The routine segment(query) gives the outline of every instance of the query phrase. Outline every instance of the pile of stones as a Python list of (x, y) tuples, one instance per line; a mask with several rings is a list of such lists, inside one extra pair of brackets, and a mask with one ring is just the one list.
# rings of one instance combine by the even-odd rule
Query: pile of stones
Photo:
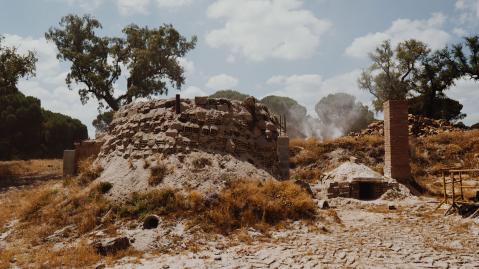
[[(409, 135), (417, 137), (424, 137), (428, 136), (435, 135), (446, 132), (451, 132), (465, 130), (466, 127), (459, 125), (455, 125), (448, 121), (440, 119), (438, 120), (428, 118), (421, 116), (410, 115), (408, 115), (409, 129)], [(373, 121), (367, 128), (357, 132), (350, 133), (349, 136), (357, 137), (367, 135), (373, 135), (384, 136), (384, 121)]]
[(213, 153), (229, 154), (262, 168), (272, 174), (276, 174), (278, 170), (278, 159), (276, 150), (279, 133), (279, 120), (268, 111), (267, 107), (250, 97), (242, 102), (229, 100), (204, 97), (197, 97), (193, 100), (185, 99), (180, 99), (180, 113), (176, 113), (176, 100), (158, 100), (132, 104), (121, 108), (115, 115), (98, 158), (105, 160), (109, 158), (120, 156), (125, 159), (139, 160), (155, 154), (179, 156), (197, 151)]

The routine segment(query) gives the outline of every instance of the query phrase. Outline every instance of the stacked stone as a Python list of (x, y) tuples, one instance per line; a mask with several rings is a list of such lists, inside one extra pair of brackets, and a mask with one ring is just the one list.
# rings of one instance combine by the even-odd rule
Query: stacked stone
[[(417, 137), (424, 137), (428, 136), (435, 135), (446, 132), (452, 132), (459, 131), (467, 129), (466, 127), (459, 125), (454, 125), (448, 121), (439, 119), (439, 120), (432, 119), (420, 116), (410, 115), (408, 117), (408, 127), (409, 135)], [(361, 132), (350, 133), (349, 136), (354, 136), (356, 137), (366, 135), (375, 135), (384, 136), (384, 121), (373, 121), (366, 129), (359, 131)]]
[(186, 154), (192, 151), (202, 151), (216, 153), (227, 153), (250, 162), (276, 174), (278, 170), (277, 143), (279, 126), (277, 118), (270, 114), (267, 108), (251, 97), (242, 102), (225, 99), (215, 99), (204, 97), (197, 97), (193, 100), (181, 99), (181, 113), (177, 114), (175, 110), (176, 100), (159, 100), (125, 106), (116, 113), (99, 158), (106, 158), (110, 156), (121, 156), (126, 159), (140, 159), (156, 154), (162, 154), (166, 155), (182, 153)]

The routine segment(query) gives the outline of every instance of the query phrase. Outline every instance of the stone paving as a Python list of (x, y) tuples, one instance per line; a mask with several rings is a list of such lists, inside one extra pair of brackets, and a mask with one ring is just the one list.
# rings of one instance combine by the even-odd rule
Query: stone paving
[[(421, 200), (420, 205), (401, 206), (396, 210), (384, 211), (384, 207), (347, 205), (337, 209), (337, 213), (343, 224), (332, 228), (319, 225), (319, 229), (311, 229), (311, 225), (296, 223), (287, 229), (272, 233), (270, 240), (253, 240), (252, 244), (242, 243), (222, 250), (211, 247), (196, 253), (188, 252), (145, 257), (141, 264), (129, 264), (125, 261), (118, 263), (116, 268), (479, 268), (479, 221), (465, 219), (455, 216), (443, 217), (443, 209), (433, 213), (434, 204)], [(209, 243), (214, 247), (214, 242)]]

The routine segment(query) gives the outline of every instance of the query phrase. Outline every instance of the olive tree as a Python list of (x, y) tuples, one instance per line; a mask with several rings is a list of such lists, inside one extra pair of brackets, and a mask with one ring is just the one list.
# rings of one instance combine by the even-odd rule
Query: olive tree
[[(76, 85), (80, 87), (78, 91), (83, 105), (92, 97), (98, 99), (100, 108), (106, 105), (115, 112), (122, 105), (130, 103), (137, 98), (148, 98), (166, 93), (169, 85), (180, 89), (185, 82), (184, 71), (178, 60), (195, 47), (197, 39), (194, 35), (190, 40), (181, 35), (172, 25), (165, 24), (157, 28), (140, 27), (134, 24), (126, 26), (123, 30), (124, 37), (102, 37), (96, 32), (103, 27), (98, 20), (88, 15), (82, 17), (75, 15), (67, 15), (61, 19), (58, 27), (52, 27), (45, 35), (46, 39), (54, 43), (58, 50), (57, 58), (71, 63), (71, 68), (65, 80), (71, 90)], [(116, 92), (115, 84), (125, 68), (128, 72), (126, 89)]]

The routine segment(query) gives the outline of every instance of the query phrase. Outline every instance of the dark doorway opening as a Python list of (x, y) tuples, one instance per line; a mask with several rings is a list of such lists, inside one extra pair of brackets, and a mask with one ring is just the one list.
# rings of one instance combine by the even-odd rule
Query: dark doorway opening
[(376, 185), (378, 185), (374, 182), (358, 182), (359, 194), (359, 199), (362, 200), (374, 200), (378, 198), (376, 194), (377, 194), (376, 189)]

